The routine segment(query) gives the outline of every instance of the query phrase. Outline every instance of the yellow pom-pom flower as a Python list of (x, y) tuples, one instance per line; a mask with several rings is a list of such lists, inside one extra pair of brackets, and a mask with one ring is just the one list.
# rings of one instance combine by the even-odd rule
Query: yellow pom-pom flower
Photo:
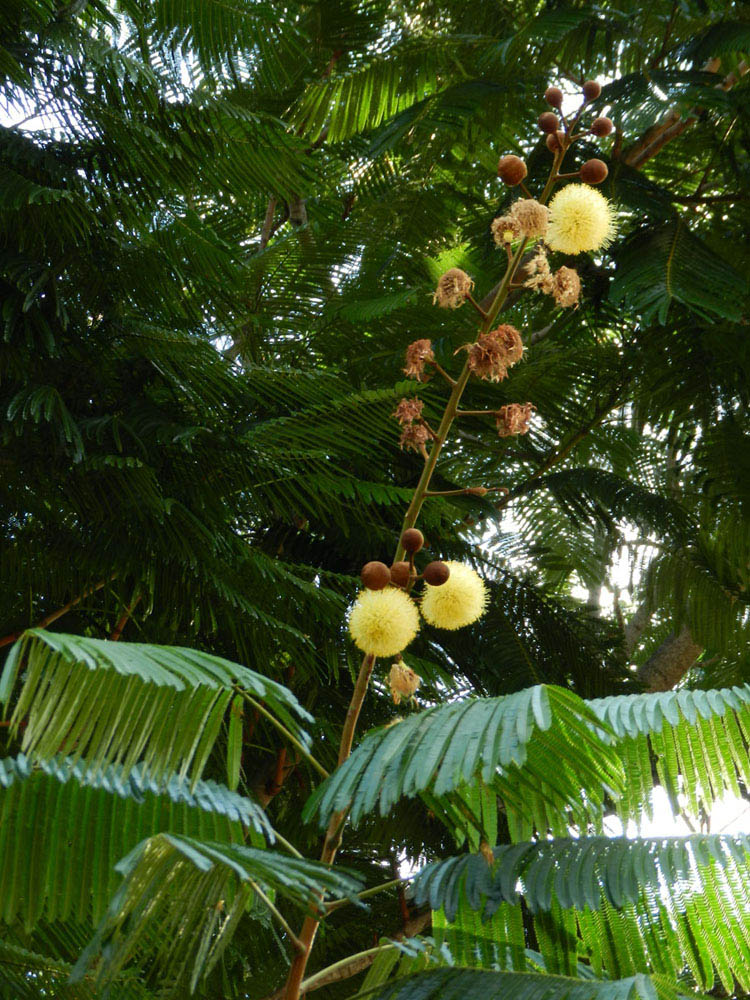
[(606, 246), (614, 237), (615, 225), (611, 204), (599, 191), (586, 184), (569, 184), (556, 194), (550, 204), (550, 216), (546, 238), (547, 245), (553, 250), (571, 254), (598, 250)]
[(349, 616), (349, 632), (357, 647), (365, 653), (380, 657), (394, 656), (402, 651), (415, 637), (419, 629), (419, 617), (416, 605), (405, 592), (391, 585), (381, 590), (363, 590), (358, 596)]
[(485, 611), (488, 598), (487, 590), (483, 580), (473, 569), (466, 565), (455, 561), (447, 561), (451, 573), (446, 582), (438, 586), (426, 585), (421, 605), (422, 614), (427, 622), (441, 628), (456, 630), (472, 623), (481, 617)]

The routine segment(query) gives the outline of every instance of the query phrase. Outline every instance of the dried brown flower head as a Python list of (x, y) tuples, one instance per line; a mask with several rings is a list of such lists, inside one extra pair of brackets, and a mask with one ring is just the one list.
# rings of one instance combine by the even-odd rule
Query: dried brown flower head
[(480, 335), (475, 343), (463, 346), (469, 351), (468, 360), (469, 368), (478, 378), (500, 381), (507, 376), (509, 368), (520, 360), (523, 354), (523, 343), (519, 332), (510, 324), (503, 324), (495, 329)]
[(399, 444), (402, 450), (413, 450), (422, 453), (425, 451), (425, 445), (429, 438), (429, 432), (424, 424), (416, 423), (404, 425), (399, 441)]
[(549, 218), (549, 210), (543, 205), (533, 199), (522, 199), (515, 202), (511, 208), (510, 215), (515, 221), (521, 235), (531, 239), (544, 236), (546, 232)]
[(519, 238), (521, 234), (516, 220), (510, 215), (496, 217), (491, 224), (491, 231), (494, 241), (497, 246), (504, 246)]
[(429, 377), (423, 373), (426, 363), (434, 360), (434, 354), (430, 340), (425, 338), (414, 341), (407, 347), (405, 358), (406, 364), (403, 370), (408, 377), (412, 377), (419, 381), (427, 381)]
[(580, 280), (576, 270), (566, 266), (561, 266), (553, 276), (552, 294), (557, 304), (562, 307), (569, 307), (577, 304), (581, 290)]
[(409, 424), (422, 418), (423, 401), (415, 397), (411, 399), (405, 398), (401, 399), (392, 415), (402, 425)]
[(467, 273), (458, 268), (451, 268), (440, 277), (432, 302), (443, 308), (455, 309), (462, 305), (474, 286), (474, 283)]
[(387, 683), (393, 699), (394, 704), (398, 705), (402, 699), (410, 699), (419, 687), (421, 683), (421, 677), (405, 664), (402, 660), (394, 662), (387, 677)]
[(502, 407), (495, 413), (498, 432), (499, 437), (505, 437), (528, 433), (529, 428), (529, 422), (535, 408), (531, 403), (522, 404), (512, 403)]
[(495, 335), (502, 344), (506, 352), (507, 358), (507, 366), (512, 366), (522, 359), (524, 350), (523, 342), (520, 333), (516, 328), (509, 324), (502, 324), (490, 332)]
[(554, 281), (545, 250), (540, 246), (535, 255), (526, 266), (525, 271), (528, 276), (524, 283), (524, 286), (544, 292), (546, 294), (552, 294), (553, 286)]

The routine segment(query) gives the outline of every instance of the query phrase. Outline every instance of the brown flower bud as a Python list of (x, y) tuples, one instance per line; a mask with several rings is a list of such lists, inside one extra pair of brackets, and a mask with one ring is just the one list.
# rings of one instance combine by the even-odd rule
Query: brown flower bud
[(509, 186), (515, 186), (521, 183), (527, 175), (527, 168), (525, 163), (520, 157), (510, 154), (502, 157), (499, 162), (498, 167), (498, 176)]
[(400, 587), (406, 587), (410, 579), (410, 566), (408, 562), (404, 561), (400, 561), (392, 564), (390, 568), (390, 574), (391, 582)]
[(436, 560), (428, 564), (425, 568), (423, 573), (423, 577), (426, 583), (432, 586), (439, 586), (445, 583), (448, 579), (450, 575), (450, 568), (444, 561)]
[(479, 496), (482, 497), (486, 495), (488, 491), (486, 487), (480, 486), (466, 488), (465, 492), (469, 495)]
[(580, 177), (583, 182), (592, 185), (596, 185), (602, 183), (608, 175), (608, 167), (601, 159), (590, 159), (583, 164), (580, 170)]
[(546, 136), (546, 140), (545, 140), (547, 148), (553, 153), (557, 152), (562, 148), (556, 134), (551, 133)]
[(545, 112), (539, 116), (538, 123), (540, 130), (545, 133), (556, 133), (560, 124), (558, 117), (552, 112)]
[(558, 87), (551, 86), (544, 92), (544, 97), (548, 104), (556, 108), (561, 108), (563, 100), (563, 93)]
[(361, 579), (364, 586), (370, 590), (383, 590), (391, 581), (391, 573), (387, 565), (378, 561), (370, 561), (364, 565), (361, 571)]
[(424, 543), (424, 537), (421, 531), (415, 528), (409, 528), (402, 533), (400, 541), (406, 552), (415, 553), (421, 549)]
[(583, 85), (582, 91), (586, 102), (589, 102), (597, 99), (601, 93), (601, 86), (596, 80), (588, 80)]
[(591, 125), (591, 132), (595, 135), (601, 137), (609, 135), (614, 130), (614, 125), (611, 119), (605, 116), (594, 119)]

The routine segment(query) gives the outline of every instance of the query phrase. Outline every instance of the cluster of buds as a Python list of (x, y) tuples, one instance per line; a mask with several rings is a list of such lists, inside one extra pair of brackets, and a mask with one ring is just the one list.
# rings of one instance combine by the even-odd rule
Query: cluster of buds
[[(582, 89), (583, 104), (570, 127), (562, 112), (563, 92), (557, 87), (551, 86), (545, 91), (544, 98), (549, 105), (556, 109), (558, 113), (547, 111), (539, 115), (538, 124), (541, 132), (546, 135), (545, 141), (548, 149), (554, 154), (565, 152), (576, 139), (586, 135), (606, 138), (614, 129), (613, 122), (607, 117), (601, 116), (594, 119), (587, 130), (574, 131), (585, 105), (599, 98), (601, 91), (601, 86), (597, 81), (591, 80), (584, 83)], [(590, 159), (583, 164), (577, 174), (585, 183), (594, 185), (602, 183), (608, 175), (607, 165), (601, 159)]]
[[(385, 657), (398, 656), (395, 670), (388, 676), (392, 693), (400, 698), (412, 696), (421, 679), (404, 665), (399, 655), (418, 633), (420, 613), (424, 620), (437, 627), (454, 630), (473, 623), (484, 613), (487, 597), (486, 585), (472, 568), (460, 563), (433, 560), (419, 573), (415, 566), (415, 556), (424, 547), (424, 537), (419, 529), (409, 528), (402, 533), (400, 543), (409, 559), (395, 562), (390, 566), (380, 561), (369, 561), (360, 572), (364, 588), (357, 598), (349, 618), (349, 631), (357, 646), (368, 655)], [(422, 581), (425, 586), (417, 604), (410, 592), (417, 581)], [(413, 684), (413, 690), (406, 689)]]
[(408, 561), (404, 560), (395, 562), (390, 566), (378, 561), (370, 561), (362, 568), (361, 579), (365, 588), (371, 590), (382, 590), (390, 584), (405, 590), (409, 590), (416, 580), (421, 579), (433, 586), (441, 586), (449, 579), (450, 571), (447, 563), (440, 561), (430, 562), (421, 574), (417, 574), (414, 565), (414, 556), (424, 547), (424, 536), (418, 528), (408, 528), (401, 535), (401, 546), (410, 557)]

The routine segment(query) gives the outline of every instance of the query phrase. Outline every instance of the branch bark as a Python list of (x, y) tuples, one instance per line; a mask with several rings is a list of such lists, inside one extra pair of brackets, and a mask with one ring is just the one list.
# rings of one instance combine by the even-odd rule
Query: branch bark
[[(61, 617), (78, 604), (85, 598), (95, 592), (103, 588), (108, 581), (104, 580), (99, 582), (71, 600), (67, 604), (44, 617), (33, 627), (38, 628), (44, 628)], [(22, 629), (0, 638), (0, 647), (11, 644), (21, 637), (26, 629)]]
[[(696, 106), (684, 119), (678, 109), (671, 109), (664, 118), (645, 132), (641, 139), (624, 152), (622, 159), (627, 165), (639, 170), (645, 163), (659, 152), (663, 146), (680, 135), (700, 119), (701, 109)], [(731, 90), (750, 69), (750, 63), (744, 60), (738, 66), (737, 71), (727, 75), (715, 86), (725, 91)], [(704, 73), (718, 73), (721, 61), (718, 57), (709, 60), (703, 68)]]
[(680, 631), (669, 636), (640, 668), (636, 674), (648, 692), (662, 692), (671, 690), (681, 680), (703, 651), (703, 647), (695, 641), (686, 625)]

